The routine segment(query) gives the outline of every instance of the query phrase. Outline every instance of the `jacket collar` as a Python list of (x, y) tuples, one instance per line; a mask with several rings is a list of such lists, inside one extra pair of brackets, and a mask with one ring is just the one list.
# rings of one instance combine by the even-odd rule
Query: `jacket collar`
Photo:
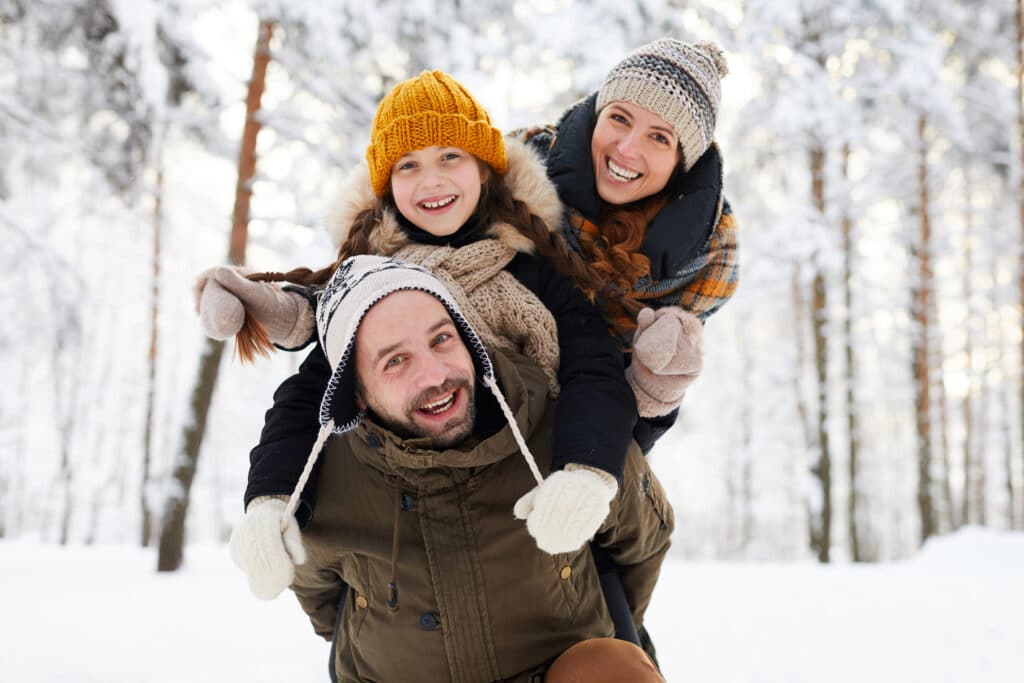
[[(510, 427), (506, 423), (495, 433), (466, 448), (452, 448), (441, 451), (431, 450), (426, 438), (403, 439), (369, 419), (365, 419), (354, 430), (343, 436), (352, 452), (361, 462), (388, 475), (396, 474), (424, 489), (439, 488), (470, 477), (473, 469), (489, 465), (509, 457), (521, 457), (520, 450)], [(539, 427), (548, 408), (547, 381), (539, 367), (524, 357), (488, 348), (499, 383), (524, 437), (529, 440)], [(482, 392), (489, 391), (478, 379), (476, 390), (479, 401)]]

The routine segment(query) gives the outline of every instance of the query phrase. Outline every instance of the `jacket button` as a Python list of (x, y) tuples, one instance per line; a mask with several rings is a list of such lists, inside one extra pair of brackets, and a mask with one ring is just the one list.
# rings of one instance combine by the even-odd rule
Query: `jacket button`
[(364, 609), (368, 607), (368, 600), (363, 596), (361, 595), (356, 598), (356, 606), (361, 609)]
[(434, 613), (425, 612), (420, 615), (419, 620), (419, 625), (422, 630), (435, 630), (439, 625), (439, 619)]
[(572, 573), (571, 567), (567, 565), (567, 566), (563, 567), (560, 573), (561, 579), (565, 580), (569, 579)]
[(369, 433), (366, 437), (365, 441), (367, 445), (371, 448), (376, 449), (381, 448), (382, 444), (379, 438), (375, 434)]
[(415, 499), (412, 495), (405, 492), (402, 492), (400, 496), (400, 506), (402, 511), (411, 511), (416, 509), (416, 503)]

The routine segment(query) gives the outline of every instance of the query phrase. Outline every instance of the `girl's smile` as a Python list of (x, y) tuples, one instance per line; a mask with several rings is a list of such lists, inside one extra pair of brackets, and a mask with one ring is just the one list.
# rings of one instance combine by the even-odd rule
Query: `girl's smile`
[(484, 177), (480, 162), (474, 156), (459, 148), (432, 146), (410, 152), (399, 159), (392, 168), (391, 189), (398, 210), (408, 220), (423, 230), (435, 236), (442, 237), (453, 234), (466, 223), (476, 210)]

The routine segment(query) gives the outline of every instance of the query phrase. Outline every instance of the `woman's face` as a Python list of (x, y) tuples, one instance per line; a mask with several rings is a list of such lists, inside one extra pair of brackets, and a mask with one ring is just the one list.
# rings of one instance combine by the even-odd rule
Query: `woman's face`
[(399, 159), (392, 168), (391, 189), (397, 208), (405, 218), (418, 227), (434, 236), (443, 237), (453, 234), (467, 221), (477, 208), (485, 172), (476, 157), (460, 148), (431, 146), (410, 152)]
[(591, 151), (598, 195), (606, 202), (615, 205), (627, 204), (655, 194), (665, 187), (679, 161), (679, 148), (678, 139), (672, 126), (655, 113), (629, 102), (612, 101), (599, 112), (591, 143)]

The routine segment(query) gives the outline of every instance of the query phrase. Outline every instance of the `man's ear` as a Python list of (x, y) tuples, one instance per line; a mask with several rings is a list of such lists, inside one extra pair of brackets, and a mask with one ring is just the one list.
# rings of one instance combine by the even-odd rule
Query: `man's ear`
[(357, 382), (354, 393), (354, 399), (357, 406), (359, 410), (363, 411), (367, 410), (368, 406), (364, 396), (363, 389), (360, 383)]

